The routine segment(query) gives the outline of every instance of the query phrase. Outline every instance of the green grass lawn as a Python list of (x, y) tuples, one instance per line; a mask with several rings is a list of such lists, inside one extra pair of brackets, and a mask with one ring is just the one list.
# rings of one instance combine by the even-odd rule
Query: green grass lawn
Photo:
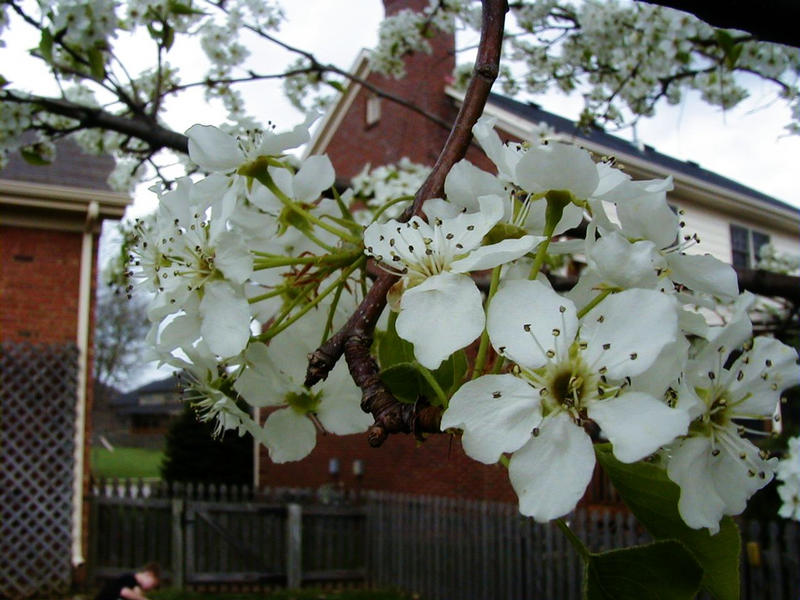
[(389, 590), (356, 590), (324, 591), (317, 589), (283, 590), (266, 593), (214, 593), (185, 591), (173, 589), (167, 589), (148, 593), (148, 597), (152, 600), (414, 600), (419, 597), (401, 592)]
[(122, 478), (133, 477), (160, 477), (160, 464), (164, 453), (159, 450), (125, 447), (116, 447), (113, 452), (103, 448), (91, 448), (91, 472), (96, 477), (118, 477)]

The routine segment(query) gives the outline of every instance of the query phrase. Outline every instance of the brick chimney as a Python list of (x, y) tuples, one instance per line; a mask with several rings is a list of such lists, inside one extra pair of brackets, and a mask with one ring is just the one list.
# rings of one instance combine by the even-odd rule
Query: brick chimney
[[(327, 147), (326, 151), (332, 160), (338, 177), (349, 178), (358, 173), (367, 162), (374, 166), (395, 162), (406, 156), (414, 162), (432, 165), (445, 141), (448, 133), (444, 128), (419, 114), (386, 99), (377, 97), (362, 88)], [(387, 78), (374, 73), (368, 77), (368, 81), (381, 89), (400, 97), (451, 123), (458, 111), (443, 92), (455, 66), (455, 40), (452, 34), (439, 33), (436, 37), (429, 39), (433, 53), (417, 53), (406, 57), (406, 76), (402, 79)], [(383, 0), (386, 15), (392, 15), (403, 9), (421, 10), (428, 4), (427, 0)]]

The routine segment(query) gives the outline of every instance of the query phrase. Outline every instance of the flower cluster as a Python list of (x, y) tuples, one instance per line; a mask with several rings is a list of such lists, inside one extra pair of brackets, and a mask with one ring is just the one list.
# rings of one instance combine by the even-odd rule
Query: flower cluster
[[(799, 49), (775, 44), (761, 44), (740, 32), (719, 30), (687, 13), (652, 5), (614, 1), (573, 3), (561, 0), (511, 3), (504, 52), (516, 62), (515, 68), (501, 68), (498, 82), (508, 93), (522, 91), (536, 95), (554, 88), (569, 94), (581, 85), (585, 104), (582, 120), (586, 126), (598, 120), (619, 124), (654, 114), (656, 106), (662, 98), (671, 104), (678, 104), (687, 90), (697, 90), (706, 102), (726, 108), (731, 108), (750, 94), (739, 73), (762, 73), (773, 83), (776, 97), (788, 99), (793, 117), (787, 128), (792, 133), (800, 132), (797, 117), (800, 112), (800, 94), (795, 76)], [(432, 0), (421, 13), (403, 10), (382, 22), (378, 45), (372, 56), (373, 67), (388, 75), (403, 76), (402, 56), (410, 51), (429, 51), (424, 33), (431, 22), (444, 24), (439, 28), (450, 32), (452, 20), (468, 29), (481, 29), (474, 2)], [(457, 69), (455, 82), (465, 84), (466, 78), (459, 76), (471, 70), (471, 66)]]
[[(320, 197), (334, 182), (334, 172), (326, 156), (311, 156), (294, 168), (283, 153), (308, 141), (308, 128), (317, 116), (311, 114), (306, 122), (287, 132), (251, 131), (237, 139), (214, 127), (196, 125), (188, 130), (190, 159), (210, 175), (198, 181), (182, 177), (173, 190), (156, 190), (161, 201), (156, 215), (135, 224), (135, 241), (130, 249), (129, 293), (138, 287), (154, 295), (148, 311), (152, 326), (149, 336), (155, 358), (185, 371), (189, 389), (187, 393), (205, 419), (216, 419), (218, 431), (228, 428), (250, 433), (268, 448), (274, 461), (302, 459), (313, 448), (316, 428), (341, 434), (365, 430), (370, 421), (359, 408), (357, 388), (339, 371), (314, 390), (303, 388), (301, 374), (304, 357), (340, 319), (341, 311), (355, 306), (357, 286), (350, 275), (360, 256), (354, 232), (361, 228), (352, 221), (342, 220), (336, 201)], [(240, 407), (239, 399), (256, 408), (286, 407), (270, 413), (264, 425)]]
[[(155, 218), (138, 224), (138, 239), (131, 251), (130, 283), (155, 293), (149, 314), (155, 356), (187, 372), (191, 398), (205, 419), (215, 419), (219, 428), (251, 433), (277, 462), (302, 459), (314, 448), (317, 430), (340, 434), (366, 431), (371, 421), (342, 360), (320, 385), (304, 386), (307, 356), (349, 317), (378, 269), (398, 276), (386, 299), (391, 318), (381, 320), (378, 343), (381, 378), (397, 396), (442, 407), (441, 430), (462, 432), (464, 452), (481, 463), (505, 462), (522, 513), (542, 522), (568, 514), (582, 497), (596, 466), (593, 443), (605, 440), (621, 464), (650, 459), (681, 489), (678, 510), (688, 526), (716, 532), (723, 516), (741, 513), (751, 495), (772, 481), (778, 461), (759, 450), (752, 438), (767, 434), (783, 391), (800, 382), (796, 351), (771, 337), (753, 337), (749, 313), (754, 297), (739, 293), (733, 267), (699, 251), (697, 236), (682, 235), (682, 222), (666, 203), (672, 180), (634, 181), (610, 162), (596, 162), (588, 151), (558, 141), (503, 144), (490, 117), (479, 120), (472, 131), (497, 172), (486, 172), (465, 160), (455, 163), (444, 183), (445, 197), (426, 200), (422, 214), (401, 222), (387, 214), (386, 205), (364, 204), (365, 176), (354, 189), (324, 197), (336, 177), (326, 156), (311, 156), (296, 164), (284, 154), (307, 141), (314, 115), (287, 132), (253, 131), (236, 138), (214, 127), (196, 125), (188, 130), (190, 159), (209, 175), (203, 180), (180, 179), (173, 190), (158, 190), (162, 202)], [(567, 253), (584, 268), (569, 291), (554, 290), (545, 274)], [(243, 404), (266, 411), (265, 423), (242, 409)], [(726, 317), (723, 325), (707, 322), (710, 307)], [(386, 168), (388, 184), (401, 176)]]

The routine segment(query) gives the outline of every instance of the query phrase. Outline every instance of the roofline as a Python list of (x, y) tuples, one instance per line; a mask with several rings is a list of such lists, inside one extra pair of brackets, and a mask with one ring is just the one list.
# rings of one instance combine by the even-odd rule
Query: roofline
[(0, 178), (0, 222), (5, 225), (74, 231), (83, 231), (85, 224), (85, 216), (93, 203), (98, 207), (97, 222), (106, 219), (122, 219), (127, 206), (131, 204), (133, 198), (123, 193), (5, 179)]
[[(800, 210), (773, 198), (769, 201), (701, 179), (697, 177), (664, 166), (620, 149), (610, 147), (578, 135), (556, 131), (556, 140), (576, 143), (590, 151), (603, 155), (612, 155), (634, 175), (645, 177), (661, 177), (672, 176), (674, 183), (674, 190), (680, 196), (686, 195), (692, 200), (709, 207), (736, 213), (744, 218), (767, 222), (773, 227), (797, 236), (800, 225)], [(523, 139), (530, 139), (533, 133), (538, 131), (537, 123), (497, 106), (490, 97), (483, 113), (498, 118), (497, 126), (510, 135)], [(464, 93), (449, 86), (445, 92), (460, 103), (464, 100)]]
[[(319, 127), (315, 132), (308, 144), (303, 154), (303, 158), (316, 154), (324, 153), (362, 87), (359, 83), (350, 80), (343, 94), (324, 115)], [(370, 72), (368, 57), (368, 50), (362, 48), (348, 71), (352, 75), (361, 79), (366, 79)]]
[[(343, 94), (328, 110), (324, 115), (319, 127), (314, 133), (303, 154), (303, 160), (311, 155), (321, 154), (325, 152), (329, 144), (362, 88), (362, 85), (350, 80)], [(368, 57), (368, 50), (362, 48), (347, 73), (365, 81), (370, 72)]]

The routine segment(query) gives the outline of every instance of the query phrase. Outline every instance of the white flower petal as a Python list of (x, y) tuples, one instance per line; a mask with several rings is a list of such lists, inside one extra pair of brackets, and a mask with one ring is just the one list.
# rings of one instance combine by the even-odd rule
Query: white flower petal
[(278, 406), (285, 404), (285, 388), (279, 385), (280, 378), (266, 376), (254, 368), (246, 368), (243, 373), (239, 376), (234, 384), (234, 388), (245, 400), (250, 405), (255, 407)]
[(510, 374), (498, 375), (485, 375), (462, 385), (451, 399), (448, 408), (442, 416), (441, 427), (443, 431), (449, 428), (463, 429), (462, 443), (465, 453), (472, 458), (489, 465), (498, 461), (502, 453), (518, 450), (530, 439), (532, 430), (542, 421), (539, 396), (534, 389), (525, 382)]
[(721, 456), (712, 457), (710, 439), (703, 437), (693, 437), (680, 441), (671, 448), (671, 455), (667, 467), (668, 477), (680, 486), (680, 496), (678, 505), (679, 513), (686, 524), (695, 529), (707, 527), (712, 535), (719, 531), (719, 522), (725, 512), (725, 503), (711, 484), (713, 480), (712, 474), (715, 465), (721, 464)]
[(419, 285), (407, 290), (402, 296), (400, 313), (396, 322), (397, 334), (414, 345), (415, 358), (426, 368), (435, 369), (453, 352), (468, 345), (482, 333), (485, 320), (481, 295), (472, 279), (464, 275), (444, 273), (428, 278)]
[(195, 164), (208, 171), (230, 171), (241, 165), (245, 160), (244, 155), (240, 149), (236, 140), (228, 134), (213, 126), (206, 126), (197, 124), (189, 128), (185, 133), (189, 139), (188, 144), (188, 150), (190, 158)]
[(266, 445), (271, 460), (276, 463), (281, 463), (300, 460), (306, 457), (314, 449), (316, 442), (316, 430), (311, 420), (290, 408), (277, 410), (269, 415), (263, 427)]
[(703, 255), (676, 253), (668, 253), (666, 257), (671, 270), (671, 279), (695, 291), (708, 293), (724, 299), (732, 299), (738, 295), (738, 280), (735, 270), (729, 265), (710, 255)]
[(575, 508), (591, 479), (595, 463), (594, 451), (590, 437), (563, 412), (543, 419), (538, 436), (532, 437), (528, 443), (512, 455), (509, 466), (510, 481), (519, 498), (520, 512), (542, 523), (564, 515)]
[[(549, 350), (557, 351), (557, 341), (564, 349), (570, 344), (576, 335), (578, 324), (575, 306), (571, 301), (561, 296), (540, 281), (513, 280), (502, 285), (492, 300), (487, 316), (487, 330), (494, 348), (501, 354), (528, 368), (537, 368), (549, 361), (545, 353)], [(554, 330), (558, 330), (558, 337), (554, 337)]]
[(304, 160), (301, 167), (295, 175), (293, 184), (294, 198), (297, 202), (309, 203), (315, 201), (322, 192), (332, 187), (335, 180), (335, 173), (330, 160), (327, 155), (313, 155)]
[[(581, 339), (588, 343), (584, 355), (588, 363), (606, 368), (608, 378), (618, 379), (643, 373), (652, 365), (665, 345), (674, 342), (678, 335), (677, 307), (673, 299), (665, 294), (650, 290), (632, 289), (608, 297), (586, 315), (582, 321)], [(646, 335), (641, 329), (646, 323)]]
[(253, 260), (248, 248), (241, 235), (232, 231), (225, 231), (218, 236), (214, 259), (214, 266), (224, 274), (226, 278), (235, 284), (239, 285), (245, 282), (253, 272)]
[(796, 350), (773, 338), (759, 336), (753, 340), (752, 349), (740, 357), (731, 367), (731, 380), (729, 386), (732, 396), (736, 401), (732, 409), (735, 413), (752, 417), (771, 417), (777, 405), (781, 394), (787, 388), (800, 384), (800, 368), (797, 363), (798, 356)]
[[(668, 477), (680, 486), (681, 492), (678, 507), (682, 518), (690, 527), (697, 528), (707, 527), (712, 534), (719, 532), (719, 521), (725, 515), (736, 515), (743, 511), (750, 496), (771, 481), (778, 459), (764, 460), (760, 458), (758, 449), (748, 441), (739, 437), (735, 431), (725, 433), (727, 441), (720, 452), (714, 453), (710, 439), (706, 437), (690, 437), (675, 444), (672, 448), (667, 470)], [(745, 460), (740, 459), (740, 454), (744, 454)]]
[(462, 273), (490, 269), (517, 259), (529, 252), (540, 242), (544, 240), (544, 237), (527, 235), (520, 238), (503, 240), (497, 243), (480, 247), (471, 252), (464, 258), (454, 261), (451, 265), (451, 272)]
[(495, 165), (497, 167), (500, 178), (509, 181), (513, 180), (516, 165), (523, 153), (516, 150), (502, 143), (494, 128), (497, 121), (496, 117), (482, 116), (473, 127), (472, 131), (476, 139), (485, 153)]
[(495, 195), (502, 197), (507, 195), (502, 182), (494, 175), (480, 169), (467, 160), (463, 159), (452, 167), (445, 180), (445, 194), (449, 202), (456, 206), (464, 208), (472, 212), (479, 210), (478, 196)]
[(636, 392), (628, 392), (614, 398), (592, 402), (588, 408), (588, 416), (596, 421), (613, 446), (613, 453), (621, 462), (630, 463), (641, 459), (653, 453), (660, 447), (671, 442), (678, 436), (686, 433), (690, 421), (689, 414), (683, 410), (671, 408), (661, 401), (647, 394)]
[(516, 166), (515, 181), (524, 189), (533, 193), (540, 193), (552, 190), (568, 190), (578, 199), (584, 200), (593, 194), (599, 183), (598, 171), (588, 152), (576, 146), (560, 143), (551, 143), (546, 146), (534, 147), (524, 154)]
[(250, 337), (250, 316), (249, 305), (246, 298), (242, 294), (236, 293), (230, 285), (223, 281), (213, 281), (203, 286), (203, 298), (199, 305), (199, 309), (202, 319), (201, 332), (211, 351), (225, 358), (237, 355), (245, 348)]
[(615, 232), (611, 232), (604, 235), (594, 243), (589, 240), (590, 252), (587, 258), (588, 265), (608, 284), (625, 289), (630, 288), (637, 288), (654, 289), (658, 283), (656, 268), (663, 265), (663, 261), (657, 252), (654, 244), (649, 241), (630, 242), (623, 236)]
[(310, 112), (303, 123), (296, 126), (290, 131), (276, 134), (270, 131), (264, 132), (261, 143), (255, 153), (255, 156), (279, 156), (287, 149), (294, 148), (308, 142), (310, 138), (309, 131), (310, 126), (319, 118), (320, 114), (315, 112)]
[(480, 211), (473, 213), (462, 213), (451, 219), (442, 221), (440, 229), (444, 237), (452, 233), (453, 238), (451, 242), (452, 245), (459, 244), (463, 247), (460, 252), (466, 252), (480, 246), (483, 238), (503, 217), (503, 200), (497, 196), (484, 196), (479, 199)]
[(373, 417), (360, 408), (361, 392), (353, 382), (345, 362), (339, 361), (326, 380), (315, 386), (315, 391), (322, 390), (322, 401), (317, 409), (317, 416), (324, 427), (328, 432), (338, 435), (346, 435), (364, 432), (373, 422)]
[(678, 217), (670, 208), (666, 199), (666, 191), (672, 188), (672, 182), (670, 177), (667, 180), (641, 181), (630, 182), (619, 186), (612, 191), (609, 198), (615, 202), (617, 209), (617, 215), (621, 223), (625, 235), (630, 238), (641, 239), (648, 239), (654, 242), (659, 249), (671, 246), (680, 232), (678, 225)]

